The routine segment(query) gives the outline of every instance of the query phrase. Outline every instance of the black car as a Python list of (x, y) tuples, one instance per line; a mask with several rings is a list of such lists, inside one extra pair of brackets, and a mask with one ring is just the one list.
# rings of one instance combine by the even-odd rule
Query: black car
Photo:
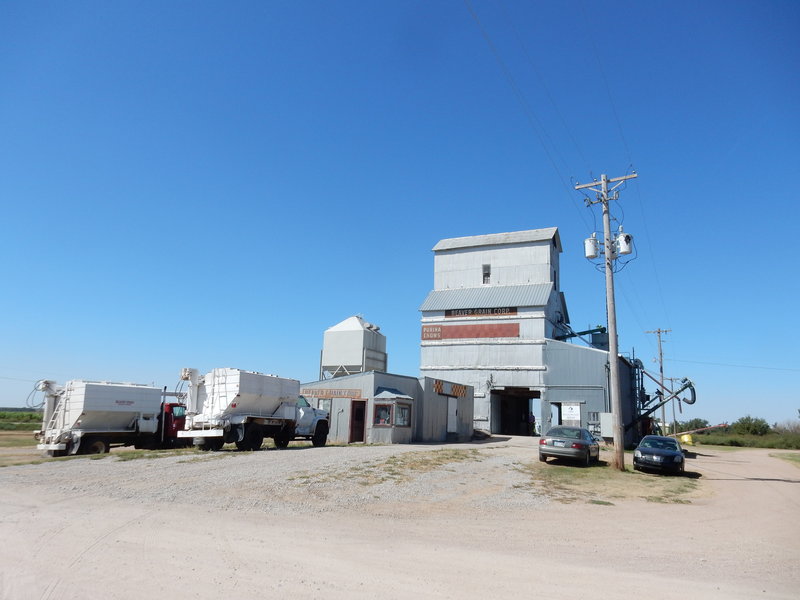
[(635, 470), (647, 470), (676, 473), (683, 473), (685, 461), (683, 450), (675, 438), (660, 436), (648, 435), (643, 438), (634, 452), (633, 466)]

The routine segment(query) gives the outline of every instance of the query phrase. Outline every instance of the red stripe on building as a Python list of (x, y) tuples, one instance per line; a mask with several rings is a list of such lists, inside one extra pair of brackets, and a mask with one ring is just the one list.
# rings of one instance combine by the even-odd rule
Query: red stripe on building
[(495, 324), (457, 325), (439, 325), (423, 326), (422, 331), (422, 340), (461, 339), (498, 338), (519, 337), (519, 323), (497, 323)]

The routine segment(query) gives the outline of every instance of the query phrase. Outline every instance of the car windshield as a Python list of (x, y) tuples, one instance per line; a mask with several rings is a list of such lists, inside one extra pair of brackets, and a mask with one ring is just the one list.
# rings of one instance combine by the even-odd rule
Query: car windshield
[(663, 449), (677, 451), (678, 449), (677, 443), (673, 440), (669, 439), (643, 439), (640, 445), (644, 448)]
[(572, 439), (579, 439), (581, 436), (580, 429), (572, 428), (556, 428), (547, 433), (547, 437), (562, 437)]

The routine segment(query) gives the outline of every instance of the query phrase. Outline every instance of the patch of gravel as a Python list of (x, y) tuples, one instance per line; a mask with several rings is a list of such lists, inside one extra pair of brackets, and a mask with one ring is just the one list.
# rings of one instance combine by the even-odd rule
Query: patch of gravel
[[(64, 497), (93, 496), (131, 501), (145, 505), (153, 503), (190, 504), (214, 510), (227, 510), (281, 514), (308, 511), (320, 513), (347, 510), (417, 514), (422, 513), (439, 514), (456, 509), (464, 511), (504, 511), (546, 504), (549, 500), (516, 465), (534, 458), (529, 449), (487, 444), (460, 444), (447, 446), (409, 445), (326, 447), (322, 448), (294, 447), (284, 450), (263, 450), (256, 452), (238, 452), (226, 449), (221, 452), (179, 455), (121, 461), (112, 454), (101, 459), (88, 458), (4, 468), (0, 472), (0, 488), (7, 482), (38, 488), (40, 492)], [(453, 462), (433, 465), (435, 453), (444, 450), (457, 452)]]

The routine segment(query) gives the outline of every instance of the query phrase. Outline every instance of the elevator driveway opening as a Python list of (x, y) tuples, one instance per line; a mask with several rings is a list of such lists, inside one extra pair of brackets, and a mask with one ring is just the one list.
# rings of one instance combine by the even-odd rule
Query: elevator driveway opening
[(492, 433), (504, 435), (531, 435), (531, 428), (529, 417), (533, 409), (532, 400), (541, 398), (540, 391), (527, 388), (517, 388), (507, 387), (502, 389), (493, 389), (491, 393)]

